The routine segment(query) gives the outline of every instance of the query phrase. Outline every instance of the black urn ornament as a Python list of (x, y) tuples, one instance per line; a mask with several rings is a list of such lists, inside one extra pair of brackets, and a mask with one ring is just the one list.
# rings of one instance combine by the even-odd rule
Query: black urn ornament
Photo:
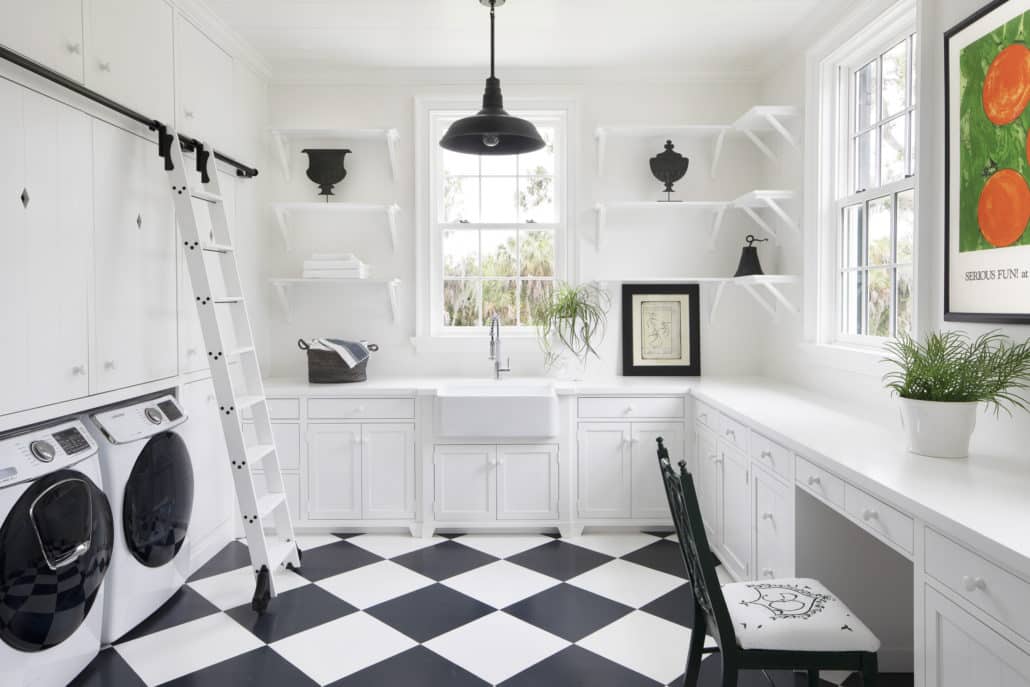
[(758, 275), (764, 274), (762, 267), (759, 260), (757, 249), (753, 244), (756, 242), (763, 242), (769, 239), (758, 239), (753, 235), (748, 235), (746, 238), (747, 245), (742, 249), (742, 254), (734, 277), (740, 277)]
[(671, 200), (671, 193), (674, 192), (673, 184), (684, 177), (688, 169), (689, 159), (674, 151), (674, 145), (671, 140), (667, 140), (663, 152), (650, 159), (650, 166), (653, 176), (666, 185), (664, 191), (667, 195), (665, 202), (680, 202)]
[(346, 178), (347, 174), (344, 164), (346, 155), (353, 151), (347, 149), (305, 149), (301, 151), (309, 156), (309, 165), (306, 172), (309, 179), (319, 185), (320, 189), (319, 195), (325, 195), (327, 203), (330, 196), (334, 195), (333, 190), (334, 186)]

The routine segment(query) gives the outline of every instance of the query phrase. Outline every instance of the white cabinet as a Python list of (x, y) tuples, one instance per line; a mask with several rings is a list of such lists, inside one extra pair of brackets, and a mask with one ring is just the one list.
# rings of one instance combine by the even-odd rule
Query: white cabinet
[(94, 121), (94, 244), (95, 272), (94, 343), (90, 379), (91, 392), (98, 393), (173, 376), (177, 370), (176, 260), (175, 232), (171, 197), (166, 188), (164, 172), (153, 143), (105, 123)]
[(81, 82), (83, 78), (83, 33), (82, 0), (0, 0), (0, 44), (76, 81)]
[(360, 424), (308, 425), (308, 484), (307, 515), (309, 519), (359, 519), (362, 514), (362, 465), (361, 434), (362, 428)]
[(175, 120), (178, 131), (210, 143), (215, 149), (231, 145), (230, 141), (234, 138), (232, 117), (233, 107), (233, 59), (182, 15), (177, 15), (175, 24), (176, 108)]
[(0, 207), (0, 317), (4, 331), (0, 341), (0, 414), (84, 396), (88, 393), (89, 343), (89, 277), (91, 266), (91, 129), (89, 119), (78, 111), (0, 79)]
[(672, 458), (674, 465), (684, 458), (684, 442), (682, 425), (678, 423), (633, 423), (631, 427), (632, 447), (631, 453), (632, 471), (632, 518), (668, 519), (671, 517), (664, 486), (657, 460), (657, 438), (661, 437)]
[(585, 518), (627, 518), (631, 516), (632, 474), (631, 427), (629, 423), (579, 423), (578, 432), (578, 516)]
[(723, 564), (739, 579), (750, 579), (751, 520), (750, 498), (749, 463), (746, 455), (736, 448), (736, 443), (719, 438), (720, 460), (717, 465), (722, 471), (722, 514), (723, 534), (721, 554)]
[(188, 417), (180, 432), (188, 447), (193, 465), (194, 477), (194, 504), (190, 524), (190, 535), (194, 542), (202, 542), (233, 517), (235, 500), (230, 463), (222, 428), (213, 383), (208, 379), (183, 385), (180, 395), (180, 401)]
[(925, 587), (926, 687), (967, 687), (972, 684), (981, 687), (1030, 687), (1030, 656), (929, 586)]
[(414, 517), (415, 490), (414, 426), (410, 424), (365, 424), (361, 427), (362, 441), (363, 515), (364, 519), (406, 519)]
[(723, 473), (716, 434), (705, 426), (697, 424), (697, 446), (696, 454), (698, 465), (695, 483), (703, 521), (711, 547), (721, 547), (723, 536), (722, 511), (723, 496), (722, 491)]
[(503, 520), (552, 520), (558, 518), (558, 447), (554, 445), (438, 445), (434, 452), (434, 491), (435, 495), (434, 516), (439, 521), (467, 522)]
[(496, 516), (496, 474), (497, 448), (491, 445), (449, 445), (434, 447), (434, 488), (435, 500), (434, 511), (436, 519), (451, 521), (475, 521), (494, 520)]
[(85, 51), (85, 82), (88, 87), (140, 113), (164, 122), (174, 122), (173, 10), (164, 0), (88, 0)]
[(558, 472), (558, 447), (553, 445), (512, 445), (497, 447), (497, 519), (502, 520), (552, 520), (558, 517), (559, 477)]
[(751, 474), (754, 541), (754, 578), (759, 579), (794, 577), (794, 541), (793, 486), (783, 483), (762, 468), (754, 468)]

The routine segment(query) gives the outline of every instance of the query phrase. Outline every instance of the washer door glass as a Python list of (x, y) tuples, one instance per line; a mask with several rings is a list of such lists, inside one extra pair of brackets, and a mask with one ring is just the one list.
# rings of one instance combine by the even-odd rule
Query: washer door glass
[(0, 528), (0, 640), (20, 651), (33, 652), (49, 649), (70, 637), (89, 614), (111, 560), (113, 537), (112, 513), (107, 498), (87, 476), (71, 470), (60, 470), (33, 482), (17, 501)]
[(146, 567), (159, 567), (173, 560), (183, 545), (191, 516), (194, 493), (193, 473), (189, 454), (185, 442), (174, 432), (165, 432), (151, 438), (138, 456), (125, 488), (122, 518), (127, 547), (133, 556)]

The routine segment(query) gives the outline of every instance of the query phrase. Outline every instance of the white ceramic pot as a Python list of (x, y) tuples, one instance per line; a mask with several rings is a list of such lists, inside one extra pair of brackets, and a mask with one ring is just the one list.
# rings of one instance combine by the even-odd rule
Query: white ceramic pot
[(969, 444), (976, 422), (976, 415), (980, 404), (976, 402), (935, 402), (900, 398), (902, 422), (908, 434), (908, 448), (911, 452), (930, 457), (947, 458), (966, 458), (969, 454)]

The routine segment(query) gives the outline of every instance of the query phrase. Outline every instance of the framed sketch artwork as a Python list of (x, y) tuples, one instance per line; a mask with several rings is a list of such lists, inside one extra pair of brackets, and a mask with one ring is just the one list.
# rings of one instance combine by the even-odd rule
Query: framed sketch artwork
[(623, 376), (665, 375), (670, 376), (700, 376), (700, 287), (696, 284), (666, 285), (644, 285), (624, 284), (622, 288)]
[(1030, 0), (998, 0), (987, 5), (945, 33), (946, 107), (945, 320), (1030, 324), (1030, 138)]

